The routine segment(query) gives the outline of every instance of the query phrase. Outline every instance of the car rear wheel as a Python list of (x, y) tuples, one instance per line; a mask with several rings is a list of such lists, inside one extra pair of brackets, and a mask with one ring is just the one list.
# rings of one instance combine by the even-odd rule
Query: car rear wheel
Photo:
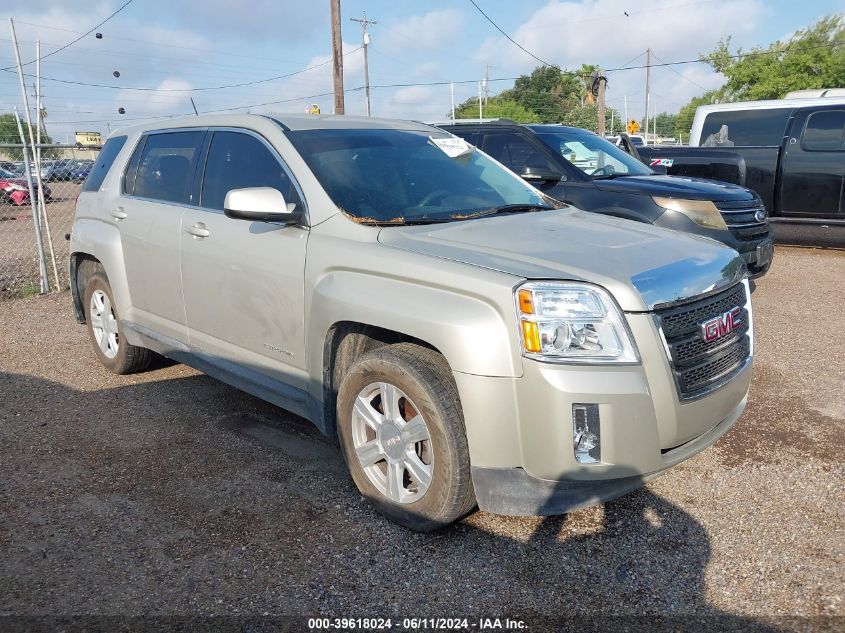
[(127, 374), (142, 371), (149, 366), (153, 353), (147, 349), (129, 344), (126, 340), (121, 322), (116, 310), (111, 289), (106, 277), (101, 273), (95, 273), (88, 278), (85, 287), (84, 305), (87, 328), (95, 353), (102, 364), (112, 372), (118, 374)]
[(364, 355), (354, 362), (343, 379), (338, 396), (338, 430), (344, 455), (354, 481), (360, 491), (378, 510), (397, 523), (417, 531), (431, 531), (465, 516), (476, 504), (470, 476), (469, 454), (458, 393), (447, 362), (437, 351), (411, 344), (403, 343), (379, 348)]

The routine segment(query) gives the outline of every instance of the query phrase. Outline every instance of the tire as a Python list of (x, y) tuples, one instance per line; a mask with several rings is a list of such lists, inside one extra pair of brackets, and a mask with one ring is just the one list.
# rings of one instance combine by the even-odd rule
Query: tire
[[(142, 371), (148, 367), (154, 353), (145, 348), (135, 346), (126, 342), (121, 321), (115, 310), (112, 292), (107, 279), (102, 272), (97, 272), (88, 277), (85, 287), (84, 298), (84, 308), (88, 333), (97, 357), (104, 366), (115, 374), (123, 375)], [(94, 321), (104, 325), (100, 328), (95, 328)]]
[[(341, 381), (337, 406), (338, 433), (342, 450), (353, 480), (361, 493), (382, 513), (398, 524), (417, 531), (430, 531), (447, 525), (463, 517), (475, 507), (476, 501), (471, 479), (469, 453), (458, 392), (445, 358), (433, 350), (407, 342), (378, 348), (363, 355), (353, 363)], [(393, 403), (386, 415), (382, 396), (391, 394)]]

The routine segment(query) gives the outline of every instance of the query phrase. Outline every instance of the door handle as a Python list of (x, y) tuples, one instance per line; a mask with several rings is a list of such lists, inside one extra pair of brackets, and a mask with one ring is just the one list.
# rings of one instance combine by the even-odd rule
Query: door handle
[(119, 220), (125, 219), (127, 217), (127, 213), (124, 211), (123, 207), (118, 207), (111, 210), (110, 213), (111, 216), (116, 219)]
[(186, 228), (185, 231), (190, 234), (196, 238), (204, 238), (210, 236), (210, 231), (206, 229), (204, 223), (198, 222), (193, 225)]

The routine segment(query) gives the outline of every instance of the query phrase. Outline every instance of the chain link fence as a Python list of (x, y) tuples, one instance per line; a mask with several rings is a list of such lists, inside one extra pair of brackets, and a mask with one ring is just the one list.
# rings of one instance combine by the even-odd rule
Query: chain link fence
[(41, 176), (45, 203), (42, 209), (38, 203), (38, 185), (34, 164), (30, 167), (37, 215), (35, 219), (20, 145), (0, 144), (0, 301), (42, 292), (41, 271), (37, 236), (39, 232), (43, 249), (45, 269), (50, 291), (68, 289), (68, 242), (64, 237), (71, 229), (76, 199), (82, 184), (97, 157), (98, 150), (61, 146), (42, 147)]

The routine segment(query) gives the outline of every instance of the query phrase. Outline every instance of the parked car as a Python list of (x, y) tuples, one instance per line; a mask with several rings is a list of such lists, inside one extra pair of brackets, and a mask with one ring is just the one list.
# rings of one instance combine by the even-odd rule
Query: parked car
[[(8, 204), (19, 206), (30, 204), (30, 198), (27, 178), (0, 168), (0, 204)], [(51, 189), (45, 185), (44, 190), (45, 200), (51, 199)], [(37, 195), (38, 187), (37, 182), (33, 181), (33, 190)]]
[(220, 115), (153, 123), (115, 133), (106, 143), (78, 198), (69, 249), (73, 305), (100, 362), (116, 374), (144, 370), (156, 351), (305, 417), (327, 434), (337, 435), (352, 477), (362, 495), (393, 520), (417, 530), (431, 530), (461, 517), (474, 507), (505, 514), (556, 514), (619, 496), (711, 445), (735, 423), (745, 407), (753, 355), (751, 302), (745, 264), (735, 251), (709, 239), (564, 207), (462, 140), (426, 124), (361, 117)]
[[(71, 172), (75, 166), (77, 161), (69, 159), (56, 159), (54, 160), (42, 160), (40, 173), (42, 182), (59, 182), (71, 180)], [(34, 164), (31, 164), (30, 170), (33, 175), (36, 173)]]
[(778, 222), (833, 225), (845, 227), (845, 97), (825, 97), (710, 105), (697, 108), (691, 135), (691, 147), (669, 148), (637, 148), (644, 163), (663, 167), (668, 174), (716, 179), (748, 187), (761, 197), (773, 221)]
[(710, 237), (736, 249), (743, 257), (753, 278), (764, 275), (770, 266), (773, 253), (772, 238), (764, 206), (759, 197), (747, 189), (734, 185), (693, 178), (678, 178), (658, 174), (602, 137), (583, 129), (559, 125), (523, 125), (504, 120), (481, 122), (467, 121), (440, 127), (472, 143), (550, 196), (584, 210), (638, 221)]
[(78, 161), (70, 172), (68, 179), (76, 183), (82, 183), (88, 176), (93, 165), (94, 161), (85, 160), (87, 161)]

